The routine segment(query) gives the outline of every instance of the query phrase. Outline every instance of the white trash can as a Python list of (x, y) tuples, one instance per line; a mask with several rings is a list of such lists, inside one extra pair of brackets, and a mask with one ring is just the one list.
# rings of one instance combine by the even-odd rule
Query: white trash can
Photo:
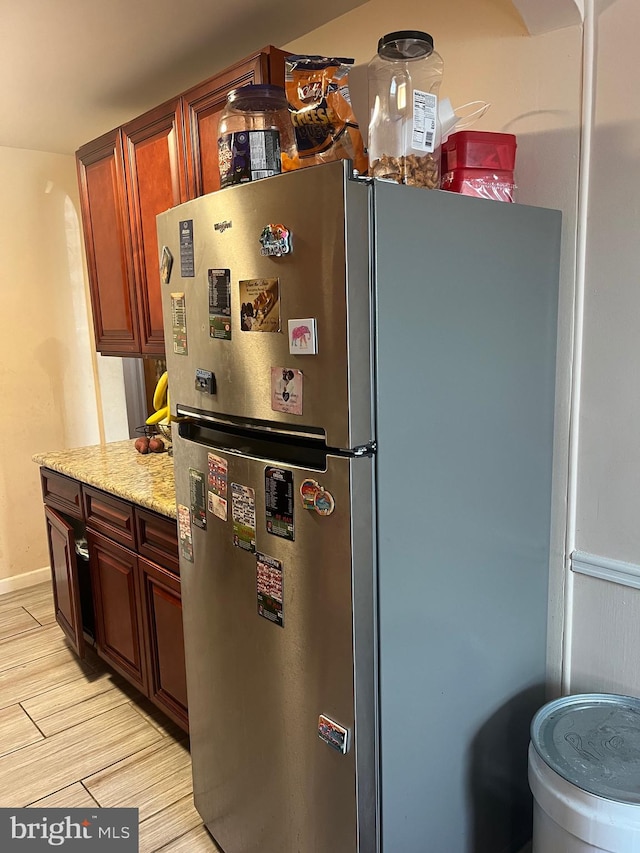
[(549, 703), (539, 710), (532, 721), (529, 751), (529, 782), (534, 799), (533, 853), (640, 853), (640, 699), (610, 694), (583, 694), (561, 698)]

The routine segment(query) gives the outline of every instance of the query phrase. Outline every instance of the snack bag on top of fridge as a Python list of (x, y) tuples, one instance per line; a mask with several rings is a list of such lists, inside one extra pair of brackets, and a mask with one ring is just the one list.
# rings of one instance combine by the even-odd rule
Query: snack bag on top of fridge
[(361, 134), (351, 104), (348, 83), (348, 73), (354, 59), (299, 55), (292, 55), (286, 59), (285, 88), (295, 132), (299, 159), (299, 166), (303, 167), (340, 159), (350, 159), (361, 174), (367, 171), (368, 163)]

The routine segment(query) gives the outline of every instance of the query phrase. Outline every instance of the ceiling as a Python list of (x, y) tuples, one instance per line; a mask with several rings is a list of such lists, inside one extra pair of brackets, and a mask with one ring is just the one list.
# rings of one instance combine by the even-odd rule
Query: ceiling
[(322, 4), (274, 0), (114, 0), (0, 0), (0, 81), (0, 145), (69, 154), (83, 144), (186, 89), (267, 44), (282, 46), (361, 4), (363, 0), (323, 0)]

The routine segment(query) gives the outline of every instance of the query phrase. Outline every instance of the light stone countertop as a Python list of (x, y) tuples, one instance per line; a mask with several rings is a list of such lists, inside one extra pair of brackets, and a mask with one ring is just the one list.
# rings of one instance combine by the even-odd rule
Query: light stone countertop
[(139, 454), (134, 447), (134, 439), (66, 450), (35, 454), (31, 459), (39, 465), (58, 472), (166, 516), (176, 518), (173, 459), (167, 452), (159, 453)]

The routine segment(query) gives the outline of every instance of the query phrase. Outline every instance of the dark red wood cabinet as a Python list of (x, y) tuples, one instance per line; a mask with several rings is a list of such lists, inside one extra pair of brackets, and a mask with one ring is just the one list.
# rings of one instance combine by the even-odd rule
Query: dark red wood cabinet
[(148, 643), (148, 659), (149, 673), (148, 696), (176, 722), (184, 728), (188, 729), (187, 695), (182, 618), (182, 608), (179, 579), (172, 573), (140, 557), (138, 562), (145, 636)]
[(75, 652), (82, 658), (85, 653), (85, 645), (82, 616), (81, 583), (82, 562), (76, 554), (75, 543), (78, 536), (82, 535), (83, 521), (81, 487), (77, 481), (47, 469), (41, 469), (41, 483), (45, 513), (46, 533), (51, 567), (55, 617)]
[(87, 532), (89, 548), (91, 576), (93, 593), (96, 631), (96, 646), (98, 653), (118, 671), (143, 692), (147, 692), (146, 650), (142, 628), (142, 618), (136, 554), (124, 547), (92, 531)]
[(107, 355), (163, 356), (164, 344), (158, 254), (155, 225), (156, 215), (186, 200), (219, 189), (217, 150), (217, 123), (229, 91), (241, 85), (270, 82), (283, 86), (285, 52), (269, 46), (189, 90), (80, 148), (76, 153), (83, 225), (97, 351)]
[(125, 184), (122, 136), (119, 128), (81, 147), (76, 154), (82, 220), (91, 299), (96, 350), (106, 355), (133, 355), (141, 352), (137, 299), (133, 274), (133, 255), (128, 212), (123, 203), (123, 189)]
[(80, 657), (84, 657), (84, 639), (80, 606), (80, 594), (78, 570), (75, 552), (75, 537), (74, 528), (52, 508), (45, 505), (46, 532), (50, 556), (55, 615), (56, 619), (74, 650)]
[(221, 189), (218, 166), (218, 122), (228, 94), (233, 89), (249, 84), (270, 83), (284, 87), (284, 74), (286, 53), (274, 47), (269, 46), (184, 93), (182, 99), (186, 137), (186, 161), (189, 197), (193, 198)]
[(77, 654), (84, 657), (86, 644), (94, 645), (99, 656), (150, 699), (184, 730), (188, 732), (188, 716), (177, 533), (176, 521), (111, 494), (45, 468), (40, 469), (50, 556), (56, 619)]

